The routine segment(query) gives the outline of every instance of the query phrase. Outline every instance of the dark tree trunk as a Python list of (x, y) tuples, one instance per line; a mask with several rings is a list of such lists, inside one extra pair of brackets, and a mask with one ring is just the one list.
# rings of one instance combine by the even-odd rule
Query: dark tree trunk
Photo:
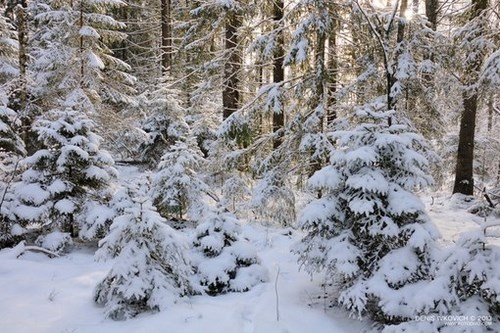
[[(323, 33), (317, 33), (316, 41), (315, 60), (315, 86), (313, 95), (311, 99), (311, 106), (313, 110), (319, 107), (324, 107), (324, 111), (326, 111), (325, 104), (325, 81), (327, 80), (326, 76), (325, 59), (326, 35)], [(311, 177), (316, 171), (321, 170), (323, 161), (317, 158), (311, 160), (311, 168), (309, 174)], [(323, 115), (322, 120), (319, 125), (318, 132), (322, 132), (324, 129), (324, 120), (326, 115)]]
[[(459, 193), (467, 195), (473, 195), (474, 189), (473, 172), (474, 148), (476, 117), (478, 102), (478, 93), (476, 89), (469, 89), (473, 91), (463, 93), (463, 112), (461, 118), (459, 136), (459, 141), (456, 166), (455, 171), (455, 179), (453, 193)], [(465, 74), (466, 76), (464, 81), (471, 85), (477, 81), (477, 77), (480, 70), (482, 61), (478, 59), (468, 66), (469, 67)], [(488, 4), (487, 0), (473, 0), (471, 10), (471, 21), (475, 19), (487, 8)]]
[(225, 50), (227, 55), (227, 59), (224, 68), (224, 78), (223, 101), (223, 119), (226, 119), (239, 108), (239, 81), (238, 74), (241, 64), (241, 57), (237, 48), (238, 42), (238, 28), (240, 27), (241, 23), (240, 19), (237, 13), (232, 12), (228, 14), (228, 19), (225, 28)]
[(437, 26), (437, 17), (439, 4), (438, 0), (425, 0), (425, 10), (427, 18), (430, 24), (431, 29), (436, 32)]
[[(428, 20), (430, 24), (430, 28), (434, 31), (438, 30), (437, 29), (437, 20), (438, 8), (439, 4), (438, 0), (425, 0), (425, 12)], [(429, 87), (432, 87), (431, 82), (433, 81), (433, 77), (432, 73), (427, 72), (423, 73), (424, 84)], [(428, 50), (429, 51), (425, 51), (423, 55), (424, 59), (434, 62), (434, 57), (432, 51)]]
[(339, 28), (339, 24), (337, 20), (334, 20), (332, 30), (328, 40), (329, 44), (328, 49), (328, 76), (329, 82), (328, 86), (327, 117), (327, 127), (329, 127), (337, 117), (336, 107), (337, 101), (337, 93), (338, 71), (338, 60), (337, 43), (336, 39), (337, 35), (337, 29)]
[[(84, 52), (84, 37), (80, 34), (79, 40), (79, 44), (80, 64), (80, 88), (84, 88), (83, 84), (84, 80), (84, 67), (85, 63), (83, 54)], [(79, 14), (79, 30), (83, 28), (84, 24), (84, 14), (83, 1), (80, 1)]]
[(404, 16), (406, 11), (407, 11), (408, 5), (408, 1), (406, 0), (401, 0), (400, 7), (400, 18), (401, 18), (398, 23), (397, 36), (397, 43), (400, 44), (404, 39), (405, 27), (406, 25)]
[(460, 124), (459, 141), (456, 167), (455, 174), (456, 175), (454, 184), (453, 193), (460, 193), (472, 196), (474, 187), (473, 174), (474, 142), (475, 127), (477, 107), (477, 94), (475, 93), (471, 96), (464, 96), (463, 103), (464, 109), (462, 115)]
[(19, 73), (19, 107), (21, 112), (26, 112), (27, 100), (27, 64), (28, 58), (27, 53), (28, 35), (28, 31), (26, 13), (26, 4), (23, 3), (16, 6), (17, 21), (18, 29), (17, 28), (18, 35), (18, 39), (19, 47), (18, 51)]
[[(283, 34), (279, 27), (281, 23), (283, 16), (284, 5), (283, 0), (274, 0), (273, 11), (274, 28), (279, 30), (276, 43), (276, 48), (274, 56), (273, 65), (273, 83), (282, 83), (284, 80), (284, 69), (283, 65), (284, 51), (283, 43), (284, 44)], [(282, 108), (279, 112), (274, 111), (272, 119), (273, 133), (275, 133), (284, 127), (284, 111)], [(273, 148), (278, 148), (282, 141), (282, 137), (275, 137), (273, 144)]]
[(171, 19), (171, 0), (161, 0), (161, 60), (162, 74), (164, 74), (171, 70), (172, 62), (172, 42)]

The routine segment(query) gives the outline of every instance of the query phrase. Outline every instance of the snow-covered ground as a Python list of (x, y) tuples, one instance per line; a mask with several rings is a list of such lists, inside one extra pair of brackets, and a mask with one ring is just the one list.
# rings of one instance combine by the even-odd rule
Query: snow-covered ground
[[(266, 227), (258, 224), (248, 224), (243, 226), (242, 236), (248, 238), (257, 249), (263, 264), (269, 270), (269, 282), (259, 285), (245, 293), (231, 293), (216, 297), (198, 296), (187, 298), (168, 310), (158, 313), (141, 315), (131, 320), (117, 322), (104, 318), (102, 309), (95, 305), (92, 298), (94, 287), (106, 274), (112, 263), (94, 262), (93, 249), (79, 248), (62, 257), (51, 259), (40, 253), (28, 253), (16, 259), (12, 249), (0, 250), (0, 333), (153, 333), (157, 332), (190, 333), (204, 332), (211, 333), (297, 333), (314, 332), (343, 333), (360, 332), (371, 324), (347, 318), (339, 309), (329, 308), (322, 299), (321, 276), (312, 279), (304, 272), (298, 270), (295, 256), (288, 250), (302, 235), (297, 231)], [(441, 197), (433, 200), (425, 198), (428, 211), (446, 240), (453, 241), (460, 232), (474, 228), (483, 220), (458, 208), (447, 198)], [(280, 313), (277, 321), (277, 308)]]

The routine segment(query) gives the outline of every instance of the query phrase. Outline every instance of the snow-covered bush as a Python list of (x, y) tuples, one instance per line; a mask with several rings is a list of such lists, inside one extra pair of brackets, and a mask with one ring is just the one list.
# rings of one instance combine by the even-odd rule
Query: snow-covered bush
[(25, 169), (19, 182), (15, 184), (15, 194), (16, 206), (13, 211), (19, 222), (41, 224), (44, 230), (68, 232), (74, 237), (80, 233), (80, 237), (89, 239), (95, 237), (96, 228), (87, 224), (93, 220), (87, 220), (85, 215), (94, 203), (99, 203), (105, 200), (105, 190), (116, 175), (116, 171), (113, 167), (113, 160), (107, 152), (99, 149), (100, 137), (93, 132), (94, 124), (85, 114), (75, 110), (74, 105), (68, 105), (63, 109), (51, 110), (35, 123), (34, 127), (44, 148), (39, 150), (24, 160)]
[(223, 207), (211, 208), (206, 207), (200, 218), (200, 223), (197, 227), (193, 244), (196, 250), (193, 261), (200, 282), (207, 294), (213, 296), (228, 292), (242, 292), (247, 291), (257, 284), (267, 280), (267, 271), (260, 265), (256, 252), (250, 244), (239, 236), (239, 229), (238, 220)]
[(132, 205), (124, 210), (122, 214), (114, 219), (108, 235), (100, 241), (96, 257), (100, 259), (116, 258), (112, 268), (105, 278), (97, 285), (94, 296), (95, 302), (104, 306), (106, 316), (115, 319), (125, 319), (133, 317), (142, 312), (164, 310), (177, 301), (179, 297), (190, 293), (192, 289), (190, 279), (193, 272), (185, 256), (187, 245), (158, 213), (146, 195), (146, 191), (129, 190)]
[(338, 303), (356, 317), (367, 315), (379, 322), (390, 323), (405, 321), (414, 317), (421, 310), (416, 299), (423, 282), (430, 277), (431, 260), (430, 255), (437, 233), (426, 215), (423, 203), (411, 191), (429, 185), (432, 179), (426, 174), (427, 162), (423, 154), (425, 142), (421, 136), (411, 132), (404, 126), (396, 124), (388, 125), (388, 118), (396, 116), (391, 112), (384, 112), (374, 105), (358, 109), (356, 116), (359, 124), (350, 130), (331, 132), (330, 136), (340, 148), (331, 152), (329, 165), (316, 172), (309, 180), (310, 187), (321, 192), (322, 196), (305, 207), (300, 216), (300, 225), (308, 233), (294, 251), (299, 255), (299, 262), (311, 273), (323, 271), (338, 284), (339, 294)]
[(203, 162), (203, 158), (195, 143), (190, 141), (186, 142), (179, 141), (171, 146), (162, 157), (156, 174), (154, 175), (152, 193), (154, 203), (160, 214), (166, 218), (175, 218), (182, 220), (188, 209), (195, 209), (200, 203), (202, 193), (207, 191), (207, 186), (199, 176), (198, 171)]

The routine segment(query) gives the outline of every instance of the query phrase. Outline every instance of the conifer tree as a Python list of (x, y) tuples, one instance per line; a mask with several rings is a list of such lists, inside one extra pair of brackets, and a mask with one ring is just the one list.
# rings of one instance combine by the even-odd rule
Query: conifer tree
[(185, 111), (179, 104), (179, 92), (167, 88), (166, 83), (162, 83), (160, 88), (152, 92), (145, 92), (139, 98), (140, 103), (148, 114), (141, 127), (147, 134), (147, 141), (140, 146), (142, 158), (152, 168), (156, 167), (160, 162), (162, 156), (167, 149), (178, 141), (186, 137), (189, 131), (185, 118)]
[(384, 324), (409, 320), (418, 312), (418, 302), (411, 302), (422, 281), (430, 278), (431, 256), (436, 233), (425, 212), (423, 203), (411, 191), (431, 184), (431, 179), (426, 173), (427, 161), (424, 155), (426, 144), (422, 137), (407, 130), (406, 126), (397, 124), (387, 125), (387, 117), (394, 117), (393, 111), (384, 111), (384, 103), (379, 102), (357, 109), (356, 116), (358, 123), (354, 128), (329, 133), (339, 147), (331, 152), (329, 164), (314, 174), (309, 181), (310, 185), (321, 194), (321, 198), (313, 201), (303, 210), (300, 219), (301, 226), (308, 233), (295, 251), (299, 256), (299, 261), (310, 273), (325, 272), (327, 277), (338, 284), (340, 294), (338, 302), (354, 316), (366, 315)]
[(190, 280), (192, 272), (185, 255), (186, 245), (176, 233), (156, 211), (148, 197), (148, 186), (147, 182), (129, 185), (127, 201), (133, 203), (123, 210), (122, 214), (114, 219), (109, 233), (100, 243), (100, 247), (96, 254), (96, 258), (103, 259), (115, 258), (112, 268), (105, 278), (97, 285), (94, 296), (95, 302), (104, 306), (106, 316), (118, 320), (130, 318), (147, 311), (161, 311), (167, 309), (182, 296), (191, 293), (192, 289)]
[(18, 48), (18, 44), (14, 28), (7, 18), (4, 15), (4, 9), (2, 5), (0, 5), (0, 94), (7, 94), (4, 85), (8, 86), (9, 81), (16, 77), (19, 73), (17, 64)]
[(199, 218), (200, 222), (196, 229), (196, 234), (193, 244), (197, 251), (193, 261), (200, 283), (207, 294), (213, 296), (229, 292), (246, 292), (259, 283), (267, 281), (267, 271), (260, 265), (256, 252), (239, 234), (239, 228), (238, 219), (221, 206), (214, 209), (205, 207)]
[(12, 186), (19, 171), (19, 162), (25, 154), (24, 143), (14, 129), (19, 125), (19, 120), (17, 114), (12, 110), (4, 105), (0, 95), (0, 248), (9, 245), (12, 240), (14, 235), (23, 231), (19, 228), (12, 230), (16, 225), (12, 210), (13, 195), (12, 194)]
[(25, 170), (15, 188), (16, 199), (17, 203), (14, 212), (18, 220), (25, 223), (31, 222), (41, 224), (43, 228), (42, 233), (50, 231), (57, 231), (69, 233), (74, 237), (79, 235), (84, 238), (93, 238), (95, 234), (86, 232), (93, 229), (85, 218), (86, 211), (91, 208), (93, 203), (98, 203), (103, 200), (104, 195), (102, 191), (106, 189), (117, 173), (113, 166), (114, 162), (109, 154), (99, 148), (101, 138), (93, 132), (95, 125), (86, 115), (79, 111), (81, 107), (79, 96), (70, 96), (63, 104), (64, 108), (51, 110), (34, 123), (34, 129), (38, 135), (38, 139), (43, 143), (43, 149), (39, 150), (24, 160)]
[(203, 164), (203, 158), (200, 151), (192, 138), (185, 142), (179, 141), (169, 147), (162, 157), (158, 166), (158, 170), (153, 179), (153, 184), (152, 193), (153, 201), (160, 214), (166, 218), (175, 218), (181, 221), (189, 210), (194, 213), (199, 207), (203, 193), (209, 189), (198, 173)]
[(45, 104), (54, 107), (53, 102), (63, 98), (76, 89), (82, 90), (81, 95), (86, 97), (87, 112), (97, 110), (100, 101), (113, 105), (134, 103), (130, 96), (133, 92), (132, 86), (136, 79), (126, 72), (131, 68), (126, 63), (114, 57), (109, 45), (126, 37), (120, 30), (126, 26), (122, 23), (117, 21), (107, 14), (110, 10), (125, 5), (121, 0), (101, 1), (83, 1), (36, 1), (31, 4), (31, 9), (35, 14), (34, 19), (39, 28), (34, 37), (32, 70), (34, 74), (34, 81), (33, 93), (43, 100)]

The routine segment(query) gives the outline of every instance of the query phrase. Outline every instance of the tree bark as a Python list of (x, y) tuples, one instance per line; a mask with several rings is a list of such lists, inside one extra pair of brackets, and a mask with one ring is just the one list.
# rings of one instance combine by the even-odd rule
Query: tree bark
[(475, 124), (477, 109), (477, 93), (475, 93), (470, 96), (464, 96), (463, 101), (463, 105), (464, 109), (461, 117), (457, 160), (455, 172), (455, 181), (453, 191), (453, 193), (460, 193), (468, 195), (472, 195), (474, 190), (473, 169), (474, 150)]
[(430, 24), (430, 28), (434, 31), (436, 31), (437, 27), (437, 20), (438, 8), (439, 4), (438, 0), (425, 0), (425, 12), (428, 20)]
[(224, 76), (223, 103), (223, 119), (226, 119), (238, 109), (239, 105), (239, 81), (238, 74), (241, 64), (241, 57), (237, 48), (238, 42), (238, 29), (241, 23), (238, 13), (232, 12), (228, 14), (228, 19), (225, 28), (225, 50), (228, 56), (224, 68)]
[(337, 117), (336, 107), (337, 101), (337, 94), (338, 72), (338, 60), (337, 43), (336, 39), (337, 35), (337, 30), (340, 26), (337, 20), (334, 20), (332, 30), (328, 39), (328, 61), (327, 65), (328, 69), (328, 78), (329, 80), (327, 92), (328, 97), (327, 106), (327, 129)]
[[(84, 68), (85, 64), (83, 55), (84, 51), (84, 37), (80, 34), (79, 41), (80, 65), (80, 88), (84, 88), (83, 84), (84, 80)], [(81, 30), (83, 26), (84, 22), (83, 15), (84, 13), (83, 2), (82, 0), (80, 1), (79, 14), (79, 30)]]
[[(283, 17), (284, 4), (283, 0), (275, 0), (273, 6), (273, 13), (274, 27), (278, 32), (274, 57), (273, 62), (273, 82), (278, 84), (284, 82), (284, 69), (283, 65), (284, 53), (284, 42), (283, 33), (280, 29), (281, 21)], [(272, 120), (273, 133), (275, 133), (282, 129), (284, 125), (284, 112), (283, 107), (279, 112), (273, 111)], [(273, 144), (274, 149), (278, 148), (282, 142), (282, 137), (275, 137)]]
[(16, 8), (17, 21), (18, 29), (17, 28), (18, 36), (18, 40), (19, 46), (18, 51), (19, 73), (19, 106), (21, 112), (26, 112), (27, 100), (27, 65), (28, 59), (27, 52), (28, 36), (28, 32), (26, 14), (26, 4), (19, 4)]
[(166, 73), (171, 71), (172, 61), (172, 40), (171, 17), (171, 0), (161, 0), (160, 7), (161, 5), (161, 68), (162, 74), (166, 74)]
[[(473, 195), (474, 189), (473, 169), (476, 117), (478, 102), (478, 93), (476, 89), (470, 89), (473, 91), (463, 93), (463, 110), (460, 123), (459, 140), (457, 155), (453, 193), (459, 193), (467, 195)], [(469, 67), (465, 74), (466, 76), (464, 81), (471, 85), (477, 81), (477, 77), (480, 70), (482, 61), (478, 59), (468, 66)], [(487, 0), (473, 0), (470, 20), (472, 21), (480, 16), (482, 11), (486, 9), (488, 4)], [(483, 30), (480, 35), (484, 34)]]

